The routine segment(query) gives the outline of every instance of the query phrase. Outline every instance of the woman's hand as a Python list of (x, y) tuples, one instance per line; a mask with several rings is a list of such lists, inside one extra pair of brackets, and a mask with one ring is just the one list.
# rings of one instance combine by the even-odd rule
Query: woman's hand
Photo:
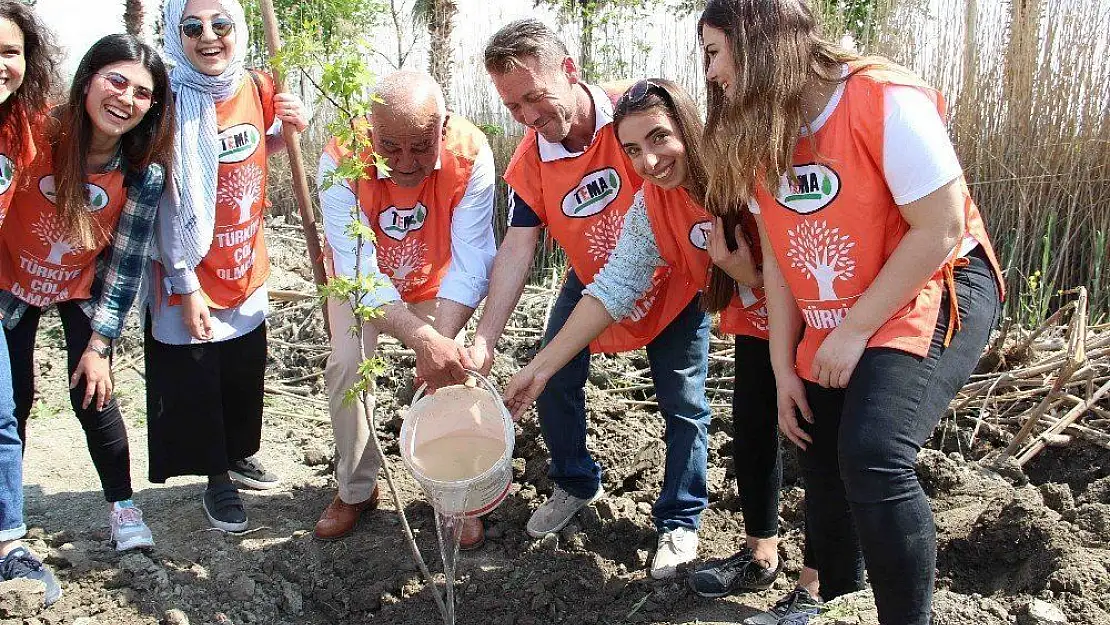
[[(81, 357), (71, 377), (70, 384), (71, 390), (77, 387), (84, 376), (86, 385), (82, 408), (87, 409), (95, 397), (96, 401), (96, 411), (103, 411), (107, 406), (111, 398), (113, 390), (113, 385), (109, 358), (87, 348)], [(109, 342), (98, 335), (94, 335), (89, 342), (90, 347), (94, 345), (98, 348), (109, 349)]]
[(811, 436), (803, 430), (798, 419), (799, 412), (808, 423), (814, 423), (813, 413), (809, 406), (804, 382), (795, 374), (791, 372), (785, 375), (776, 374), (776, 379), (779, 428), (788, 439), (804, 451), (813, 442)]
[(514, 421), (518, 421), (538, 397), (550, 379), (550, 374), (539, 372), (533, 363), (520, 370), (510, 381), (505, 393), (504, 399)]
[(713, 263), (724, 271), (738, 283), (751, 287), (761, 287), (763, 283), (762, 277), (752, 257), (751, 250), (743, 234), (742, 228), (738, 225), (735, 229), (735, 240), (738, 248), (733, 251), (729, 251), (724, 232), (724, 225), (721, 217), (716, 217), (709, 237), (707, 250)]
[(869, 337), (861, 333), (853, 331), (849, 325), (843, 324), (833, 330), (824, 340), (815, 355), (812, 365), (812, 373), (816, 381), (825, 388), (845, 388), (865, 349)]
[(298, 96), (290, 93), (277, 93), (274, 97), (274, 108), (275, 116), (280, 119), (283, 123), (292, 125), (298, 132), (302, 132), (307, 128), (308, 120), (306, 111), (302, 101)]
[(197, 340), (208, 341), (213, 338), (209, 307), (200, 289), (182, 296), (183, 314), (185, 325), (190, 335)]

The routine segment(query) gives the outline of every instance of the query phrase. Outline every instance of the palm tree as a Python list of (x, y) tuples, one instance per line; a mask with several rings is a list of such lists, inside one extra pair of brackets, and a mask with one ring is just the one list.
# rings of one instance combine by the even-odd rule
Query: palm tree
[(428, 71), (442, 88), (446, 99), (450, 102), (450, 86), (454, 61), (451, 43), (453, 28), (453, 20), (458, 11), (458, 0), (415, 0), (411, 14), (415, 22), (426, 27), (430, 38)]
[(126, 32), (131, 35), (141, 38), (143, 37), (144, 14), (143, 0), (125, 0), (125, 7), (123, 16)]

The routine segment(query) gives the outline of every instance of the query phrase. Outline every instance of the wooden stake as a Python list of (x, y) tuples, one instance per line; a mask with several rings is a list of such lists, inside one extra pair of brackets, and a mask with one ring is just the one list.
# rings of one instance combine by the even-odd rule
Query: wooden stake
[[(291, 171), (294, 195), (298, 206), (314, 279), (318, 289), (326, 284), (327, 279), (324, 268), (322, 251), (311, 199), (311, 195), (304, 167), (300, 142), (300, 133), (290, 125), (283, 123), (283, 130)], [(267, 47), (272, 59), (280, 52), (281, 43), (277, 20), (272, 0), (260, 0), (260, 8)], [(286, 91), (285, 78), (276, 68), (274, 77), (277, 93)], [(330, 333), (326, 306), (322, 310), (326, 332)]]

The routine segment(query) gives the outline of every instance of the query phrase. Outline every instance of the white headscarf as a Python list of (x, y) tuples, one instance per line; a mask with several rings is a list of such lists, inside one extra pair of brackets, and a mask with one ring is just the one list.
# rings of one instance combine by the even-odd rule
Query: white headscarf
[(217, 119), (215, 105), (234, 95), (240, 87), (244, 76), (244, 60), (247, 54), (248, 31), (243, 9), (238, 0), (220, 0), (221, 10), (234, 21), (235, 46), (233, 58), (223, 73), (218, 76), (209, 76), (196, 70), (186, 56), (183, 48), (180, 23), (185, 13), (187, 0), (167, 0), (164, 11), (165, 54), (174, 65), (170, 73), (170, 87), (176, 95), (176, 142), (173, 165), (173, 178), (180, 197), (178, 231), (190, 269), (195, 268), (208, 252), (214, 235), (219, 152)]

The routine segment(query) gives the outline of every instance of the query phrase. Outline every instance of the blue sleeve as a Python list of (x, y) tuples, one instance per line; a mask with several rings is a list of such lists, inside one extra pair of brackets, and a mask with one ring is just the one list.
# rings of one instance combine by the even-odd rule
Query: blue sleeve
[(510, 186), (508, 189), (508, 206), (509, 214), (508, 225), (512, 227), (538, 227), (544, 225), (533, 209), (521, 198), (517, 194)]

